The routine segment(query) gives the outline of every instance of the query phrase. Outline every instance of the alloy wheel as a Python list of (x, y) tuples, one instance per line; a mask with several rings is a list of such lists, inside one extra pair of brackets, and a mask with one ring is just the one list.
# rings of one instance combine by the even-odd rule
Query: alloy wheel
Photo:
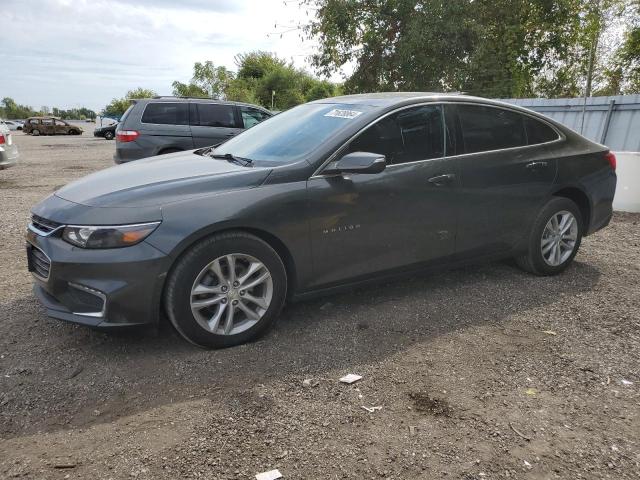
[(554, 214), (549, 220), (544, 228), (540, 244), (542, 256), (545, 262), (551, 266), (556, 267), (564, 263), (572, 254), (575, 248), (578, 234), (578, 224), (574, 215), (568, 211), (564, 210)]
[(262, 262), (250, 255), (236, 253), (220, 256), (203, 268), (196, 278), (191, 290), (190, 303), (192, 313), (200, 326), (211, 333), (223, 335), (234, 335), (250, 329), (261, 319), (268, 309), (273, 295), (273, 280), (270, 272)]

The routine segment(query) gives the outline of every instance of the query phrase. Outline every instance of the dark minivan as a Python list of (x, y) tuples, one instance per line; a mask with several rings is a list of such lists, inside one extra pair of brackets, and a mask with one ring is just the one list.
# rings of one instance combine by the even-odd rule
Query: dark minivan
[(123, 116), (116, 131), (116, 150), (114, 157), (115, 163), (123, 163), (142, 158), (219, 144), (272, 116), (272, 112), (255, 105), (198, 98), (164, 97), (135, 100)]

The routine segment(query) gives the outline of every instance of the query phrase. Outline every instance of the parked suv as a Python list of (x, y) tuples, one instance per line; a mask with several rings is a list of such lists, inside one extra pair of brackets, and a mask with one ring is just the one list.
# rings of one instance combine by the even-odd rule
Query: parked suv
[(116, 150), (114, 157), (115, 163), (122, 163), (142, 158), (219, 144), (248, 128), (272, 116), (271, 112), (254, 105), (197, 98), (155, 97), (156, 98), (135, 100), (123, 116), (116, 131)]
[(63, 120), (52, 116), (42, 116), (38, 117), (31, 117), (26, 120), (22, 131), (27, 134), (31, 134), (35, 136), (41, 135), (53, 135), (57, 134), (78, 135), (83, 134), (83, 129), (78, 126), (70, 124)]

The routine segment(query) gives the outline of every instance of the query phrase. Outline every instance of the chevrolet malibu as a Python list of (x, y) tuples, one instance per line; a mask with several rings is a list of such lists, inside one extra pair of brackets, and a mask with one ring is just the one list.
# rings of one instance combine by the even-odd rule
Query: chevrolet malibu
[(34, 292), (52, 317), (104, 329), (157, 323), (163, 311), (183, 338), (202, 347), (226, 347), (249, 341), (264, 333), (278, 316), (285, 301), (408, 272), (476, 261), (513, 257), (523, 269), (537, 275), (555, 275), (568, 268), (578, 251), (582, 238), (608, 225), (616, 183), (615, 157), (606, 147), (592, 142), (548, 118), (512, 105), (467, 96), (420, 93), (389, 93), (337, 97), (304, 104), (269, 119), (218, 146), (158, 156), (98, 172), (67, 185), (34, 207), (27, 233), (28, 264), (35, 280)]

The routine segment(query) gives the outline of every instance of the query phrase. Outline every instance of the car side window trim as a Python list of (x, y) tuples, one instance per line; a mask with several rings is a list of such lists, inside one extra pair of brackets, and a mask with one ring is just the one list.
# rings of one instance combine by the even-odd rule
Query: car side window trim
[[(521, 115), (530, 117), (548, 126), (554, 130), (559, 137), (554, 140), (547, 142), (530, 145), (524, 145), (480, 152), (447, 155), (445, 143), (445, 156), (432, 159), (421, 160), (392, 165), (388, 165), (388, 168), (424, 162), (428, 162), (436, 160), (449, 159), (500, 152), (505, 152), (520, 149), (526, 149), (548, 145), (566, 140), (566, 136), (553, 125), (545, 120), (534, 115), (504, 106), (493, 105), (477, 102), (468, 101), (464, 102), (439, 101), (437, 102), (425, 102), (408, 105), (395, 109), (372, 121), (357, 132), (351, 137), (325, 160), (320, 167), (316, 169), (310, 178), (340, 175), (335, 173), (322, 174), (323, 170), (332, 162), (335, 161), (337, 156), (357, 137), (364, 131), (384, 118), (388, 116), (409, 108), (417, 107), (425, 105), (461, 105), (488, 106), (493, 108), (507, 110)], [(461, 128), (457, 124), (456, 128)]]

